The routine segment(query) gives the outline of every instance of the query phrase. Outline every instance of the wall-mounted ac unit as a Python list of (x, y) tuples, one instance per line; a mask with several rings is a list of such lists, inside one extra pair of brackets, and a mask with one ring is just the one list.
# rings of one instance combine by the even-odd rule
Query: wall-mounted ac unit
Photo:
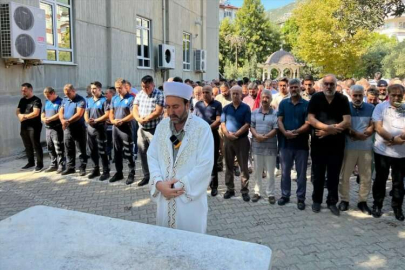
[(175, 67), (175, 48), (176, 47), (165, 44), (159, 44), (158, 47), (158, 68), (163, 69), (174, 69)]
[(43, 60), (47, 59), (46, 42), (46, 32), (45, 11), (39, 8), (23, 5), (18, 3), (10, 2), (9, 4), (0, 4), (0, 17), (1, 57), (4, 58), (36, 59)]
[(196, 50), (194, 51), (194, 55), (195, 71), (198, 72), (206, 72), (206, 57), (207, 53), (206, 50)]

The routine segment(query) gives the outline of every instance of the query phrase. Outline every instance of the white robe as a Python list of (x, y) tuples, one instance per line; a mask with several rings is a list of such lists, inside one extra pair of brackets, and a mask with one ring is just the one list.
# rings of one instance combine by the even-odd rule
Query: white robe
[[(210, 126), (202, 119), (190, 113), (184, 127), (185, 134), (175, 160), (173, 160), (173, 150), (170, 138), (172, 134), (170, 127), (170, 118), (163, 119), (157, 127), (152, 141), (147, 152), (148, 162), (150, 177), (149, 186), (152, 199), (157, 203), (157, 212), (156, 221), (157, 225), (200, 233), (206, 233), (208, 208), (207, 197), (207, 188), (210, 182), (214, 161), (214, 144), (213, 137)], [(180, 180), (175, 184), (175, 188), (184, 188), (185, 192), (184, 194), (173, 199), (167, 200), (156, 188), (157, 181), (167, 181), (172, 179)]]

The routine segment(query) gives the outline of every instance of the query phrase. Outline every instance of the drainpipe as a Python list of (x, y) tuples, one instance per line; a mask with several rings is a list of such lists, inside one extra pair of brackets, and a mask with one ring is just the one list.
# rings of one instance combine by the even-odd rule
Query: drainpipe
[[(163, 24), (162, 22), (163, 28), (163, 44), (166, 44), (167, 40), (166, 37), (166, 0), (162, 0), (162, 12)], [(161, 71), (163, 82), (165, 82), (166, 81), (167, 73), (166, 69)]]

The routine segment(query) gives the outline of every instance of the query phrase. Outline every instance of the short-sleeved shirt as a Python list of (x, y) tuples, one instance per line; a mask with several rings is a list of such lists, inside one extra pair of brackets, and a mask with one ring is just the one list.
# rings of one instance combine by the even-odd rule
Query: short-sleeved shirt
[[(308, 114), (314, 114), (316, 119), (324, 124), (329, 125), (337, 124), (343, 121), (343, 115), (351, 115), (348, 99), (343, 95), (337, 92), (336, 91), (334, 97), (330, 105), (323, 92), (319, 92), (314, 94), (309, 102), (308, 109)], [(321, 139), (315, 135), (315, 130), (313, 127), (312, 131), (311, 148), (312, 153), (329, 153), (327, 152), (338, 153), (344, 151), (345, 145), (345, 133), (339, 133), (336, 135), (329, 135)]]
[[(38, 109), (41, 111), (42, 107), (42, 103), (40, 99), (36, 96), (35, 95), (28, 99), (24, 98), (20, 99), (18, 106), (19, 109), (21, 114), (29, 114), (33, 112), (34, 108)], [(40, 113), (38, 116), (30, 119), (24, 120), (21, 124), (21, 128), (25, 128), (29, 127), (38, 128), (42, 126), (41, 122), (41, 118)]]
[[(283, 123), (285, 130), (296, 130), (305, 124), (307, 119), (308, 101), (302, 98), (294, 105), (290, 97), (281, 101), (278, 111), (277, 115), (278, 117), (283, 116)], [(308, 142), (309, 138), (309, 134), (307, 133), (299, 134), (296, 138), (292, 139), (287, 139), (281, 132), (278, 134), (279, 138), (279, 147), (282, 148), (293, 149), (308, 150), (309, 148)]]
[(273, 95), (273, 99), (271, 103), (271, 106), (277, 110), (278, 110), (279, 105), (283, 99), (289, 98), (290, 96), (289, 92), (288, 94), (284, 96), (280, 93), (276, 93), (278, 94)]
[(226, 97), (222, 94), (220, 94), (216, 96), (215, 99), (216, 100), (220, 102), (222, 106), (223, 109), (224, 107), (232, 102), (231, 96)]
[[(223, 109), (221, 116), (221, 123), (225, 123), (226, 127), (229, 132), (237, 132), (243, 125), (248, 124), (250, 125), (251, 121), (251, 112), (250, 107), (246, 104), (242, 102), (241, 102), (237, 108), (234, 107), (233, 103), (226, 105)], [(245, 133), (240, 135), (240, 137), (244, 137), (248, 135), (248, 131)]]
[[(86, 107), (86, 99), (81, 96), (77, 94), (76, 94), (74, 98), (72, 100), (67, 97), (63, 99), (61, 107), (64, 108), (64, 119), (67, 120), (71, 118), (77, 112), (77, 108), (80, 108), (85, 109)], [(71, 126), (82, 125), (86, 124), (85, 123), (84, 118), (84, 114), (80, 119), (75, 122), (71, 124)]]
[[(378, 104), (375, 108), (371, 119), (375, 122), (382, 121), (382, 127), (389, 133), (393, 136), (397, 136), (403, 133), (405, 129), (405, 107), (396, 108), (391, 105), (389, 101), (385, 101), (385, 102)], [(395, 158), (405, 158), (405, 144), (399, 145), (388, 146), (383, 142), (385, 141), (377, 132), (375, 136), (374, 148), (374, 152), (378, 154)]]
[[(90, 119), (96, 119), (101, 117), (104, 116), (107, 111), (109, 111), (109, 105), (105, 96), (100, 96), (98, 99), (94, 100), (94, 98), (88, 99), (87, 98), (86, 111)], [(105, 122), (100, 122), (96, 124), (98, 126), (105, 125)]]
[[(59, 110), (61, 106), (62, 102), (62, 98), (61, 98), (58, 96), (57, 96), (54, 101), (46, 100), (44, 108), (45, 117), (49, 118), (59, 113)], [(47, 124), (46, 125), (47, 128), (54, 128), (62, 125), (61, 124), (59, 117), (57, 120), (50, 122)]]
[(113, 111), (114, 115), (114, 119), (122, 119), (131, 114), (132, 113), (134, 97), (130, 94), (127, 93), (124, 97), (119, 96), (121, 95), (114, 96), (111, 104), (111, 108)]
[[(373, 112), (375, 107), (372, 105), (367, 103), (363, 103), (360, 107), (355, 107), (352, 102), (350, 102), (351, 118), (351, 127), (354, 131), (358, 132), (363, 133), (370, 124), (372, 117)], [(367, 139), (363, 141), (359, 140), (354, 141), (346, 134), (346, 149), (357, 150), (361, 150), (368, 151), (373, 149), (373, 137), (371, 136), (367, 138)]]
[[(145, 117), (149, 115), (155, 111), (157, 106), (164, 107), (164, 97), (163, 93), (159, 90), (155, 88), (150, 95), (149, 95), (143, 90), (137, 94), (134, 100), (134, 105), (138, 105), (138, 112), (140, 117)], [(145, 129), (154, 129), (159, 123), (163, 117), (163, 113), (160, 116), (142, 125), (139, 122), (139, 126)]]
[(243, 102), (247, 104), (250, 108), (252, 110), (255, 103), (255, 99), (251, 96), (250, 95), (246, 96), (243, 100)]
[(215, 100), (212, 100), (209, 104), (205, 105), (204, 101), (200, 101), (196, 103), (194, 110), (194, 114), (204, 120), (210, 125), (214, 122), (215, 122), (217, 116), (221, 116), (222, 110), (222, 106), (220, 102)]
[[(255, 129), (261, 135), (269, 133), (272, 130), (278, 128), (277, 121), (277, 116), (276, 111), (272, 109), (267, 113), (262, 113), (262, 107), (253, 111), (251, 115), (251, 127)], [(277, 137), (275, 136), (262, 142), (258, 142), (254, 137), (252, 140), (252, 152), (254, 155), (267, 156), (277, 156)]]

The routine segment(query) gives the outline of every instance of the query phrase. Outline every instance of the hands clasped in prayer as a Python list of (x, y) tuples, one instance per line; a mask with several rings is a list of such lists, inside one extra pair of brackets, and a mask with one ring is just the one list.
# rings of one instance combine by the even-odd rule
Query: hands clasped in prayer
[(156, 188), (161, 192), (164, 197), (168, 200), (175, 198), (184, 194), (185, 192), (183, 188), (174, 188), (174, 184), (179, 181), (175, 179), (171, 179), (173, 180), (165, 181), (161, 181), (156, 184)]

